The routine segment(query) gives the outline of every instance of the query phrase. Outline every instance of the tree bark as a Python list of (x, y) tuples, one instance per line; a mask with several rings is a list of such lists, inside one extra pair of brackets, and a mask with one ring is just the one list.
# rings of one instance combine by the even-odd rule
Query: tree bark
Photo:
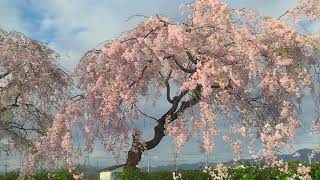
[(143, 153), (145, 151), (150, 150), (157, 146), (161, 141), (161, 139), (165, 136), (164, 131), (164, 124), (160, 123), (154, 128), (155, 135), (154, 133), (154, 138), (148, 141), (144, 144), (139, 141), (139, 138), (135, 137), (135, 135), (133, 135), (133, 138), (132, 145), (129, 151), (128, 152), (127, 160), (126, 163), (127, 167), (131, 167), (136, 168), (136, 167), (140, 161)]

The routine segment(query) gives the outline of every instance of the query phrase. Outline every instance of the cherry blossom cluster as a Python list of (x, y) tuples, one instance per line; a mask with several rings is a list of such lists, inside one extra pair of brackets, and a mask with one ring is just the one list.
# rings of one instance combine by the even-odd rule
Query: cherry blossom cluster
[(15, 148), (23, 151), (32, 147), (32, 141), (34, 137), (45, 133), (46, 129), (50, 127), (54, 118), (54, 112), (58, 110), (65, 101), (71, 79), (67, 72), (58, 64), (59, 55), (51, 49), (44, 43), (30, 39), (21, 33), (15, 32), (7, 32), (0, 30), (0, 119), (0, 141), (4, 139), (10, 141)]
[(274, 151), (279, 148), (281, 144), (286, 142), (288, 137), (289, 137), (290, 133), (289, 129), (282, 123), (281, 123), (275, 126), (275, 128), (274, 133), (270, 124), (266, 124), (264, 127), (263, 132), (261, 135), (261, 140), (263, 144), (264, 148), (264, 151), (265, 159), (269, 164), (273, 165), (276, 161), (277, 157), (276, 158), (276, 154), (274, 154)]
[(171, 123), (166, 126), (166, 133), (174, 138), (174, 141), (176, 145), (177, 150), (179, 151), (187, 141), (190, 135), (189, 134), (187, 124), (182, 118), (178, 118), (174, 123)]
[(301, 21), (301, 14), (305, 16), (308, 20), (314, 21), (318, 19), (319, 19), (320, 15), (320, 1), (318, 0), (300, 0), (299, 4), (288, 13), (292, 14), (295, 17), (297, 22)]
[(211, 169), (211, 167), (207, 166), (204, 167), (203, 172), (209, 174), (212, 179), (213, 180), (221, 180), (228, 179), (229, 176), (228, 171), (228, 167), (221, 163), (219, 163), (219, 165), (218, 163), (214, 169)]
[(182, 180), (182, 174), (180, 173), (174, 172), (172, 173), (173, 177), (173, 180)]
[(309, 174), (310, 170), (311, 172), (311, 168), (309, 167), (303, 166), (300, 162), (298, 169), (297, 167), (297, 172), (300, 176), (300, 179), (305, 180), (310, 180), (312, 179), (310, 175)]

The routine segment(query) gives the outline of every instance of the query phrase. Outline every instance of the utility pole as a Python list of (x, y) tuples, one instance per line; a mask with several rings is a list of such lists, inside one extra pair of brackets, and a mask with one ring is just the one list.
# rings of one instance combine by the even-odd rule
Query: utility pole
[(99, 167), (99, 159), (97, 159), (97, 170), (101, 169)]
[(148, 174), (150, 171), (150, 158), (149, 153), (147, 153), (148, 159)]
[(6, 154), (4, 167), (5, 169), (5, 174), (9, 173), (8, 172), (8, 168), (9, 166), (8, 162), (9, 152), (7, 149)]
[(206, 156), (206, 166), (210, 165), (209, 164), (209, 153), (207, 151)]
[(177, 169), (177, 151), (176, 148), (173, 154), (174, 155), (173, 164), (174, 162), (173, 166), (174, 164), (174, 170), (176, 173)]

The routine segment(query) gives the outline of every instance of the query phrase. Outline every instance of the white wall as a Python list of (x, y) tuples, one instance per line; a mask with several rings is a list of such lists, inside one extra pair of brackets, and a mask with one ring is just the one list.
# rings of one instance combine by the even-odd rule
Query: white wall
[(112, 173), (113, 172), (100, 172), (100, 180), (111, 180), (111, 179), (112, 175), (111, 177)]
[(118, 167), (120, 168), (117, 168), (111, 171), (101, 172), (100, 173), (100, 180), (116, 180), (117, 178), (117, 176), (115, 172), (123, 172), (123, 167)]

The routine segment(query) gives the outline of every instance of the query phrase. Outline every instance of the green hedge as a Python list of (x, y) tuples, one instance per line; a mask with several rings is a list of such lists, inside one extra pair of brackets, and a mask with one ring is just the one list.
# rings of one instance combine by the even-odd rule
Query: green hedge
[[(66, 172), (60, 172), (50, 173), (48, 176), (48, 172), (42, 172), (44, 173), (40, 173), (34, 176), (31, 177), (33, 178), (25, 178), (26, 180), (30, 179), (39, 180), (45, 180), (49, 179), (58, 180), (73, 180), (73, 177), (72, 173)], [(18, 172), (10, 172), (3, 176), (0, 176), (0, 180), (15, 180), (17, 179), (19, 175)]]
[[(128, 169), (123, 172), (120, 173), (119, 172), (117, 176), (119, 180), (163, 180), (172, 180), (173, 178), (172, 172), (165, 171), (153, 172), (150, 173), (132, 170), (133, 169)], [(206, 174), (199, 171), (182, 171), (181, 174), (182, 172), (183, 179), (190, 180), (201, 180), (208, 179), (210, 176)]]
[[(298, 167), (300, 162), (289, 162), (288, 167), (290, 173), (286, 174), (280, 171), (276, 168), (267, 167), (263, 168), (257, 165), (246, 165), (242, 168), (228, 169), (229, 179), (234, 180), (286, 180), (294, 174), (296, 174), (296, 170)], [(172, 180), (172, 172), (165, 171), (163, 172), (152, 172), (150, 173), (138, 171), (130, 169), (128, 169), (123, 172), (118, 173), (117, 177), (121, 180)], [(203, 180), (210, 179), (210, 176), (208, 174), (201, 171), (179, 171), (182, 175), (182, 180)], [(309, 174), (314, 180), (320, 180), (320, 163), (316, 163), (311, 165), (311, 171)], [(307, 163), (303, 165), (310, 166)]]

